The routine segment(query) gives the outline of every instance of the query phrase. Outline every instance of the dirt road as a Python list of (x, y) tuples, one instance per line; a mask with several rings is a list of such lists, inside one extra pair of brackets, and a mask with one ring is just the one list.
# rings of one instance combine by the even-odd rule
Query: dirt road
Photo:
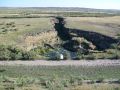
[(0, 61), (0, 65), (21, 65), (36, 66), (38, 65), (43, 66), (60, 66), (65, 65), (66, 66), (70, 65), (79, 66), (103, 66), (101, 65), (106, 66), (120, 65), (120, 60), (70, 60), (58, 61), (54, 61), (40, 60), (35, 60), (33, 61)]

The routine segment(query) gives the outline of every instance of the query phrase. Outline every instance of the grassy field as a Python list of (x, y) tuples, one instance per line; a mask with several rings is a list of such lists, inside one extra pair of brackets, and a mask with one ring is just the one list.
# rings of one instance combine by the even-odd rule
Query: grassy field
[[(88, 13), (88, 9), (81, 9), (79, 10), (75, 8), (71, 10), (67, 8), (65, 10), (56, 8), (55, 9), (51, 8), (14, 8), (0, 8), (0, 60), (13, 60), (20, 59), (18, 60), (24, 59), (28, 60), (29, 59), (46, 59), (41, 57), (48, 52), (53, 51), (51, 55), (55, 56), (55, 52), (60, 49), (58, 45), (62, 42), (58, 37), (54, 27), (54, 23), (50, 20), (55, 16), (60, 16), (65, 17), (66, 25), (65, 23), (65, 28), (70, 29), (68, 30), (73, 30), (78, 29), (76, 30), (90, 31), (98, 33), (101, 37), (98, 38), (103, 38), (103, 35), (112, 38), (116, 39), (118, 37), (116, 35), (120, 33), (120, 12), (116, 11), (112, 11), (106, 10), (107, 11), (91, 10)], [(14, 66), (8, 66), (0, 65), (0, 90), (120, 90), (120, 65), (112, 66), (75, 66), (24, 66), (22, 65), (18, 66), (12, 65)], [(104, 58), (111, 59), (120, 59), (120, 46), (115, 46), (116, 42), (115, 45), (106, 50), (100, 51), (95, 50), (94, 53), (90, 53), (87, 55), (79, 54), (77, 59), (106, 59)], [(77, 40), (83, 40), (86, 46), (89, 44), (94, 44), (90, 42), (92, 41), (87, 41), (87, 39), (83, 37), (78, 37)], [(55, 47), (55, 51), (51, 50), (52, 49), (45, 48), (45, 42)], [(66, 55), (67, 58), (67, 54)]]
[(80, 86), (76, 87), (73, 89), (70, 90), (120, 90), (119, 83), (118, 85), (112, 84), (111, 85), (107, 84), (100, 84), (86, 85), (87, 84)]
[(77, 66), (79, 67), (75, 66), (55, 66), (51, 67), (45, 66), (0, 66), (0, 70), (4, 70), (4, 72), (0, 73), (2, 75), (6, 75), (10, 77), (14, 77), (16, 78), (17, 76), (36, 77), (36, 78), (40, 76), (43, 77), (41, 76), (45, 77), (43, 76), (48, 77), (54, 77), (54, 73), (57, 77), (62, 78), (69, 78), (71, 76), (82, 77), (80, 78), (87, 79), (94, 79), (92, 80), (102, 78), (106, 79), (115, 78), (120, 78), (120, 70), (119, 72), (120, 66), (102, 66), (96, 67), (98, 66), (94, 67), (95, 66), (91, 67), (83, 67), (79, 66), (81, 67)]
[[(45, 49), (44, 46), (46, 43), (51, 45), (51, 46), (59, 48), (60, 47), (56, 46), (62, 43), (58, 36), (57, 37), (57, 33), (55, 30), (54, 26), (54, 22), (52, 22), (53, 16), (61, 16), (65, 17), (65, 23), (66, 21), (65, 27), (69, 29), (69, 30), (74, 29), (86, 31), (90, 31), (98, 33), (98, 34), (107, 36), (111, 38), (111, 37), (115, 39), (117, 38), (117, 34), (119, 34), (120, 32), (120, 20), (119, 22), (120, 17), (119, 14), (113, 15), (114, 16), (108, 15), (107, 16), (103, 14), (93, 13), (88, 14), (88, 13), (75, 12), (71, 11), (57, 11), (56, 8), (54, 12), (53, 8), (51, 12), (50, 13), (49, 9), (43, 12), (44, 9), (35, 9), (26, 9), (15, 8), (11, 9), (0, 9), (0, 45), (9, 45), (20, 48), (21, 49), (25, 51), (30, 51), (34, 49), (34, 48), (38, 48), (37, 49), (34, 53), (40, 54), (34, 59), (41, 59), (41, 53), (46, 53), (51, 50), (43, 50)], [(92, 46), (96, 47), (93, 42), (90, 41), (83, 37), (82, 37), (78, 37), (80, 44), (81, 42), (81, 38), (82, 38), (85, 43), (88, 42), (87, 44), (92, 44)], [(106, 53), (101, 54), (101, 55), (95, 53), (94, 55), (97, 56), (99, 56), (107, 56)], [(96, 14), (101, 16), (95, 16)], [(115, 49), (115, 47), (113, 51), (116, 52)], [(118, 49), (118, 54), (120, 53)], [(109, 49), (113, 49), (113, 48), (109, 48)], [(88, 35), (87, 35), (88, 37), (90, 36)], [(95, 57), (96, 59), (98, 58), (96, 57)], [(100, 57), (100, 58), (104, 58), (102, 57)], [(82, 16), (79, 15), (84, 15)]]
[[(5, 44), (16, 44), (16, 46), (19, 42), (21, 43), (25, 42), (23, 41), (25, 36), (26, 35), (31, 33), (35, 34), (33, 33), (38, 33), (44, 31), (51, 30), (52, 28), (52, 26), (50, 22), (50, 19), (46, 18), (29, 18), (31, 19), (25, 18), (21, 18), (23, 19), (0, 19), (0, 23), (4, 25), (0, 25), (1, 28), (6, 29), (6, 28), (8, 29), (12, 28), (10, 27), (7, 28), (6, 24), (12, 22), (16, 23), (15, 24), (15, 29), (16, 27), (17, 31), (13, 31), (9, 32), (11, 31), (6, 32), (6, 34), (0, 34), (1, 45), (2, 43)], [(2, 29), (1, 30), (2, 32)]]
[(120, 20), (119, 22), (120, 17), (118, 16), (114, 16), (116, 17), (70, 17), (66, 18), (66, 22), (67, 22), (66, 26), (70, 28), (85, 30), (90, 31), (96, 32), (109, 36), (115, 37), (117, 33), (120, 33), (120, 29), (119, 31), (120, 28), (119, 23), (120, 25)]
[[(7, 90), (4, 88), (15, 88), (13, 89), (7, 89), (10, 90), (24, 90), (28, 89), (33, 90), (54, 90), (118, 90), (120, 89), (119, 84), (120, 83), (114, 83), (108, 84), (104, 83), (104, 80), (112, 80), (116, 79), (119, 80), (120, 78), (120, 66), (85, 66), (87, 67), (79, 66), (0, 66), (0, 88), (1, 88), (0, 90)], [(84, 82), (87, 81), (88, 81), (91, 80), (88, 85)], [(99, 83), (97, 85), (97, 82), (101, 82)]]
[[(0, 21), (0, 29), (1, 27), (0, 32), (1, 32), (0, 36), (0, 40), (1, 44), (13, 45), (17, 45), (19, 44), (23, 46), (25, 46), (24, 39), (26, 37), (32, 34), (32, 35), (36, 35), (38, 33), (39, 36), (39, 33), (45, 31), (50, 30), (54, 30), (52, 23), (49, 21), (53, 18), (28, 18), (14, 19), (10, 18), (12, 19), (7, 19), (1, 18)], [(119, 28), (120, 30), (119, 22), (120, 24), (119, 17), (120, 19), (119, 15), (118, 17), (107, 17), (101, 18), (97, 17), (99, 18), (91, 17), (67, 17), (66, 20), (67, 24), (66, 22), (66, 27), (75, 29), (79, 29), (88, 31), (92, 31), (96, 32), (113, 37), (116, 37), (117, 34), (120, 33)], [(13, 22), (15, 23), (15, 27), (7, 27), (6, 23), (10, 23)], [(7, 32), (3, 34), (2, 31), (7, 29), (8, 30)], [(16, 31), (10, 31), (10, 29), (16, 29)]]

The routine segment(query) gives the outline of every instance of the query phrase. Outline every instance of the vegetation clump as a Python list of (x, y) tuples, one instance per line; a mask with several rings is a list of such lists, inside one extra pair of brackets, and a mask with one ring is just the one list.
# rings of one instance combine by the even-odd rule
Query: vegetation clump
[(15, 22), (10, 22), (6, 23), (2, 25), (3, 27), (1, 29), (0, 34), (5, 34), (9, 32), (15, 31), (19, 30), (16, 28)]
[(0, 60), (29, 60), (34, 59), (34, 55), (35, 56), (32, 52), (28, 52), (20, 49), (16, 47), (4, 45), (0, 45)]

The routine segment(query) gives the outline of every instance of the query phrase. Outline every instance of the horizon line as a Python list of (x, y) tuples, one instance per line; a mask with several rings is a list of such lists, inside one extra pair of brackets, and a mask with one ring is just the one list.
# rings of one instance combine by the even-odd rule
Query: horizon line
[(79, 8), (92, 9), (105, 10), (120, 10), (120, 9), (114, 9), (110, 8), (112, 9), (108, 9), (104, 8), (106, 9), (102, 8), (95, 8), (83, 7), (68, 7), (70, 6), (62, 7), (55, 7), (57, 6), (51, 7), (53, 6), (45, 7), (47, 6), (37, 7), (26, 6), (22, 7), (24, 6), (17, 6), (19, 7), (14, 6), (10, 7), (12, 6), (0, 6), (0, 8)]

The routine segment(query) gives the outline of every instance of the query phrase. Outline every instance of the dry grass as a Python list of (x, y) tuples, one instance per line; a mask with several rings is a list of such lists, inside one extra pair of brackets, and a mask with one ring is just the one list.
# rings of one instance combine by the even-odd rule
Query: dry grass
[(70, 28), (79, 29), (90, 31), (92, 31), (96, 32), (110, 36), (115, 37), (115, 36), (118, 32), (119, 34), (120, 32), (119, 28), (120, 30), (120, 19), (119, 21), (120, 17), (120, 16), (117, 16), (113, 17), (67, 17), (66, 20), (67, 24), (65, 25)]
[[(0, 23), (4, 25), (0, 25), (0, 29), (5, 26), (5, 23), (12, 22), (14, 22), (16, 27), (16, 28), (19, 30), (15, 32), (11, 32), (4, 34), (0, 34), (0, 40), (1, 44), (14, 45), (22, 44), (24, 47), (23, 43), (25, 42), (23, 42), (26, 35), (26, 34), (45, 31), (50, 30), (54, 29), (53, 28), (50, 22), (50, 19), (48, 18), (28, 18), (14, 19), (16, 18), (12, 19), (13, 18), (9, 19), (2, 19), (1, 17), (0, 22)], [(29, 24), (31, 26), (25, 26)]]
[(59, 43), (59, 38), (57, 37), (57, 33), (54, 31), (50, 31), (46, 32), (43, 32), (38, 35), (34, 36), (27, 36), (25, 39), (25, 45), (27, 45), (26, 48), (27, 46), (27, 50), (29, 50), (36, 46), (43, 46), (45, 44), (49, 44), (53, 46), (54, 46), (54, 45)]
[(35, 85), (33, 84), (31, 85), (30, 85), (22, 87), (16, 87), (15, 90), (47, 90), (43, 88), (39, 85)]
[(93, 85), (89, 84), (91, 85), (85, 84), (71, 89), (69, 90), (120, 90), (120, 85), (118, 84), (109, 84), (105, 83), (107, 84), (91, 84)]
[[(10, 18), (4, 19), (6, 18), (1, 18), (0, 21), (0, 28), (1, 30), (2, 26), (3, 28), (5, 23), (14, 22), (17, 29), (17, 31), (13, 32), (9, 32), (5, 34), (0, 34), (0, 40), (1, 44), (13, 45), (18, 46), (22, 48), (26, 48), (29, 49), (33, 47), (35, 45), (40, 45), (44, 42), (54, 44), (52, 43), (56, 42), (56, 34), (54, 32), (38, 34), (37, 36), (32, 36), (28, 34), (31, 34), (43, 32), (45, 32), (49, 30), (53, 30), (53, 26), (51, 22), (50, 21), (51, 18)], [(116, 34), (120, 33), (120, 20), (119, 22), (120, 16), (116, 16), (114, 17), (66, 17), (66, 27), (77, 29), (81, 29), (89, 31), (92, 31), (104, 34), (110, 36), (115, 37)], [(25, 26), (28, 25), (30, 26)]]

